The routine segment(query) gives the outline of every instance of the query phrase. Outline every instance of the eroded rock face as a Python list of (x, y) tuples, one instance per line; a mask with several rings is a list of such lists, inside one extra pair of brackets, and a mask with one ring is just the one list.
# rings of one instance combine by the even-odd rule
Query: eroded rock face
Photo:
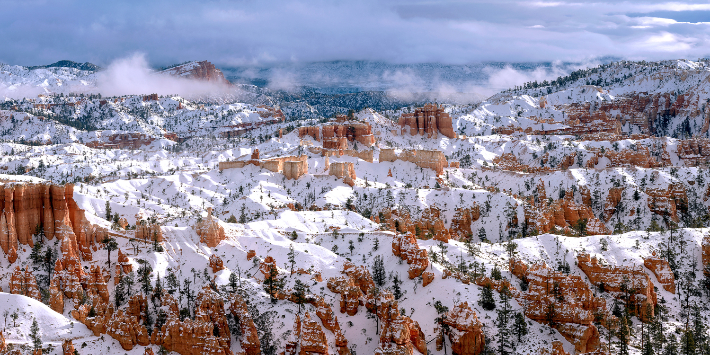
[(163, 241), (163, 234), (160, 225), (148, 223), (142, 223), (136, 226), (135, 235), (136, 239), (153, 242), (159, 242), (159, 243)]
[(122, 310), (119, 310), (107, 319), (106, 328), (105, 332), (119, 342), (124, 350), (131, 350), (136, 344), (144, 346), (149, 345), (150, 341), (147, 333), (147, 329), (142, 325), (139, 325), (135, 319), (126, 315)]
[(356, 177), (354, 166), (353, 162), (334, 162), (329, 164), (329, 174), (337, 177), (338, 178), (342, 178), (344, 183), (350, 186), (354, 186)]
[(667, 260), (657, 257), (654, 251), (652, 256), (644, 259), (644, 266), (653, 272), (659, 282), (666, 291), (673, 293), (675, 293), (675, 281), (674, 274)]
[(380, 342), (379, 347), (375, 350), (375, 354), (413, 354), (414, 349), (424, 354), (426, 353), (426, 343), (424, 334), (421, 330), (418, 323), (410, 318), (400, 314), (397, 301), (395, 301), (391, 293), (384, 292), (376, 299), (369, 295), (366, 305), (369, 310), (374, 313), (380, 318)]
[(174, 76), (211, 82), (227, 85), (232, 85), (225, 78), (222, 72), (211, 63), (207, 61), (194, 61), (167, 69), (161, 72)]
[(22, 270), (17, 266), (12, 274), (10, 281), (10, 293), (23, 295), (37, 300), (41, 300), (40, 291), (33, 273), (26, 268)]
[(308, 173), (308, 164), (306, 155), (302, 155), (300, 156), (291, 156), (271, 158), (263, 160), (250, 160), (246, 161), (242, 160), (236, 161), (219, 162), (219, 170), (221, 171), (226, 169), (239, 168), (243, 168), (248, 165), (254, 165), (273, 172), (279, 173), (283, 173), (287, 179), (297, 179), (301, 176)]
[(216, 273), (220, 271), (225, 269), (223, 262), (221, 258), (215, 254), (214, 254), (210, 256), (209, 260), (210, 268), (212, 269), (213, 273)]
[(437, 150), (405, 150), (399, 154), (393, 149), (380, 149), (379, 162), (393, 162), (398, 160), (411, 162), (422, 168), (433, 169), (437, 175), (441, 175), (444, 168), (449, 167), (446, 158), (442, 152)]
[(632, 292), (630, 295), (631, 302), (634, 306), (630, 311), (645, 321), (647, 308), (652, 316), (654, 308), (657, 303), (657, 297), (649, 277), (642, 268), (620, 267), (608, 266), (600, 265), (597, 259), (587, 254), (578, 254), (577, 259), (579, 268), (585, 273), (589, 280), (594, 285), (598, 285), (603, 284), (604, 289), (611, 292), (621, 293), (625, 287)]
[(392, 250), (394, 255), (399, 257), (405, 261), (410, 265), (408, 272), (409, 279), (412, 279), (421, 276), (429, 265), (428, 252), (424, 249), (420, 249), (416, 239), (413, 235), (408, 233), (409, 234), (399, 234), (394, 237), (392, 243)]
[[(550, 203), (546, 196), (545, 185), (541, 179), (536, 186), (537, 200), (530, 196), (525, 207), (525, 215), (529, 226), (542, 233), (546, 233), (556, 228), (560, 228), (568, 233), (575, 229), (580, 220), (586, 220), (586, 234), (591, 235), (608, 234), (611, 232), (602, 221), (595, 217), (591, 209), (591, 198), (587, 187), (579, 188), (576, 192), (572, 190), (566, 190), (563, 198)], [(612, 207), (608, 207), (607, 211), (611, 210), (612, 214), (618, 202), (618, 201)], [(612, 203), (608, 200), (606, 206), (612, 206)], [(609, 195), (613, 195), (613, 188)], [(581, 204), (575, 201), (581, 201)]]
[(224, 228), (220, 224), (217, 218), (212, 216), (212, 209), (208, 207), (208, 216), (194, 225), (193, 228), (200, 237), (200, 242), (205, 243), (208, 247), (215, 248), (222, 240), (226, 239)]
[(581, 277), (573, 275), (566, 275), (552, 270), (543, 263), (529, 266), (514, 258), (510, 260), (510, 270), (515, 276), (528, 281), (528, 290), (519, 295), (528, 305), (525, 314), (530, 319), (543, 323), (547, 323), (551, 315), (556, 325), (556, 329), (569, 341), (574, 344), (577, 351), (581, 353), (597, 350), (600, 344), (599, 333), (593, 323), (595, 311), (606, 312), (606, 304), (604, 299), (595, 297), (588, 285)]
[(63, 355), (74, 355), (75, 348), (71, 340), (65, 340), (64, 342), (63, 340), (62, 347)]
[(319, 323), (311, 319), (310, 315), (307, 311), (301, 324), (300, 355), (329, 354), (328, 349), (328, 345), (326, 337)]
[[(467, 302), (463, 302), (458, 304), (445, 315), (443, 323), (449, 326), (451, 331), (448, 335), (451, 345), (452, 355), (477, 355), (481, 353), (485, 344), (485, 337), (480, 323), (475, 312), (469, 306)], [(439, 346), (444, 344), (437, 339), (437, 350), (440, 350)]]
[(79, 209), (73, 198), (73, 185), (69, 184), (63, 186), (44, 183), (20, 183), (8, 182), (0, 185), (0, 205), (3, 209), (0, 215), (0, 246), (11, 262), (15, 262), (20, 244), (32, 247), (34, 243), (32, 237), (38, 227), (42, 229), (47, 239), (52, 240), (55, 236), (62, 241), (62, 251), (65, 256), (81, 257), (85, 260), (91, 260), (91, 254), (90, 245), (95, 242), (94, 236), (91, 232), (94, 227), (86, 220), (83, 210)]
[(317, 141), (321, 141), (322, 138), (323, 149), (332, 150), (348, 150), (348, 142), (357, 142), (367, 147), (374, 146), (375, 140), (372, 130), (371, 125), (367, 123), (349, 121), (338, 124), (327, 125), (320, 127), (311, 126), (305, 127), (299, 127), (299, 137), (311, 136)]
[(457, 138), (453, 129), (451, 117), (437, 104), (428, 104), (423, 107), (416, 108), (414, 113), (405, 113), (400, 116), (399, 121), (402, 135), (409, 133), (411, 135), (427, 135), (428, 138), (437, 138), (438, 132), (449, 138)]
[(684, 186), (679, 183), (671, 183), (666, 189), (658, 188), (647, 188), (646, 193), (648, 196), (648, 208), (654, 213), (671, 218), (675, 222), (679, 222), (678, 213), (678, 208), (687, 209), (688, 200)]
[(256, 327), (248, 310), (246, 303), (242, 298), (242, 297), (235, 293), (231, 295), (229, 310), (238, 319), (242, 332), (242, 336), (239, 338), (240, 344), (246, 355), (261, 355), (260, 346), (261, 346)]

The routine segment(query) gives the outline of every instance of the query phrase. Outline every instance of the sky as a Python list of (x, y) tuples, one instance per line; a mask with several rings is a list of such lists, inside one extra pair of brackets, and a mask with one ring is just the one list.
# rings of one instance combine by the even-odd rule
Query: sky
[(710, 4), (706, 1), (669, 2), (665, 1), (582, 1), (578, 0), (532, 1), (495, 0), (491, 1), (317, 0), (249, 0), (161, 1), (0, 0), (0, 62), (21, 65), (42, 65), (64, 59), (105, 65), (134, 53), (143, 53), (153, 66), (159, 66), (191, 60), (208, 60), (220, 66), (263, 65), (271, 63), (293, 63), (340, 60), (369, 60), (396, 63), (433, 63), (462, 64), (489, 61), (532, 62), (539, 61), (583, 61), (606, 56), (637, 60), (652, 60), (682, 58), (694, 59), (710, 55)]

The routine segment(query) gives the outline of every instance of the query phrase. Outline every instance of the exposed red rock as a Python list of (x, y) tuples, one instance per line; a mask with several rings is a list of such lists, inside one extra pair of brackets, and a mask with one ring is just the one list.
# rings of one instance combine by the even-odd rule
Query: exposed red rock
[(223, 262), (221, 258), (215, 254), (214, 254), (210, 256), (209, 260), (210, 268), (212, 269), (213, 273), (216, 273), (220, 271), (225, 269)]
[(399, 160), (413, 163), (420, 167), (434, 170), (438, 176), (443, 173), (443, 169), (448, 166), (446, 158), (442, 152), (437, 150), (404, 150), (400, 155), (393, 149), (380, 149), (379, 160), (381, 162), (393, 162)]
[(399, 119), (399, 124), (401, 128), (401, 134), (422, 135), (426, 134), (428, 138), (437, 138), (438, 132), (449, 138), (457, 138), (453, 129), (451, 117), (445, 112), (443, 108), (438, 106), (438, 104), (428, 104), (423, 107), (416, 108), (414, 113), (403, 113)]
[(413, 235), (408, 233), (409, 234), (398, 234), (393, 238), (392, 245), (392, 250), (394, 255), (399, 257), (405, 261), (410, 265), (408, 272), (409, 279), (413, 279), (420, 276), (429, 265), (428, 253), (427, 253), (426, 249), (420, 249), (416, 239)]
[(208, 207), (208, 215), (203, 219), (195, 224), (193, 228), (200, 237), (200, 242), (205, 243), (207, 246), (212, 248), (217, 246), (222, 240), (226, 239), (224, 228), (220, 224), (218, 219), (212, 216), (212, 209)]
[[(453, 355), (477, 355), (482, 353), (485, 343), (485, 336), (482, 330), (482, 325), (479, 321), (475, 312), (469, 306), (467, 302), (463, 302), (458, 304), (443, 316), (443, 323), (449, 326), (450, 332), (448, 336), (451, 343), (451, 350)], [(437, 337), (437, 350), (441, 350), (443, 346), (443, 339)]]
[(380, 319), (380, 342), (379, 347), (375, 350), (375, 354), (405, 354), (412, 355), (414, 349), (424, 354), (427, 352), (425, 337), (418, 323), (410, 318), (400, 314), (397, 301), (395, 301), (393, 295), (388, 292), (383, 292), (376, 300), (369, 294), (366, 305), (369, 311), (375, 313)]
[(37, 300), (41, 299), (40, 291), (33, 273), (26, 268), (22, 271), (17, 265), (11, 276), (10, 283), (10, 293), (23, 295)]
[(203, 81), (212, 82), (225, 85), (232, 85), (225, 78), (223, 73), (211, 63), (207, 61), (195, 61), (179, 65), (163, 70), (162, 73), (164, 73), (175, 76)]
[(329, 174), (337, 177), (338, 178), (342, 178), (344, 183), (354, 187), (356, 176), (353, 162), (334, 162), (329, 164)]

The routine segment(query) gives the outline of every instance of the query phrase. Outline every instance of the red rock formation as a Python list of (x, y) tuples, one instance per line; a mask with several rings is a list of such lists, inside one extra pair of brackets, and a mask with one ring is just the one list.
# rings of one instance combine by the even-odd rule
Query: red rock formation
[[(478, 320), (476, 313), (470, 308), (467, 302), (463, 302), (458, 304), (443, 316), (443, 323), (449, 326), (450, 332), (448, 336), (451, 343), (451, 350), (453, 355), (477, 355), (482, 353), (485, 342), (485, 338), (481, 324)], [(437, 350), (441, 350), (443, 343), (443, 339), (437, 339)]]
[(598, 311), (606, 312), (605, 300), (594, 296), (587, 283), (580, 276), (570, 276), (552, 270), (543, 263), (530, 266), (516, 259), (510, 259), (510, 270), (515, 276), (528, 281), (528, 290), (520, 295), (527, 305), (525, 316), (538, 322), (546, 323), (549, 319), (550, 311), (556, 324), (556, 329), (569, 341), (574, 344), (577, 351), (581, 353), (593, 351), (600, 347), (599, 334), (593, 323), (594, 319), (594, 313)]
[(63, 355), (74, 355), (75, 348), (71, 340), (65, 340), (64, 342), (63, 340), (62, 347)]
[(416, 239), (413, 235), (408, 233), (409, 234), (398, 234), (393, 238), (392, 245), (392, 250), (394, 255), (399, 257), (405, 261), (410, 265), (408, 272), (409, 279), (413, 279), (420, 276), (429, 265), (428, 254), (426, 249), (420, 249)]
[(224, 228), (220, 224), (218, 219), (212, 216), (212, 209), (208, 207), (208, 216), (195, 224), (193, 228), (200, 237), (200, 242), (205, 243), (208, 247), (213, 248), (217, 246), (222, 240), (226, 239)]
[(464, 240), (472, 234), (471, 224), (477, 221), (480, 217), (480, 206), (474, 202), (473, 206), (469, 208), (457, 208), (451, 221), (451, 227), (449, 233), (452, 237), (457, 236), (457, 240)]
[(41, 299), (40, 291), (35, 278), (32, 272), (26, 268), (22, 270), (17, 266), (12, 274), (10, 281), (10, 293), (23, 295), (37, 300)]
[(397, 301), (395, 301), (391, 293), (384, 292), (376, 299), (369, 294), (366, 305), (369, 311), (375, 313), (380, 319), (380, 342), (379, 347), (375, 350), (375, 354), (412, 354), (415, 348), (421, 353), (425, 354), (427, 350), (426, 345), (425, 337), (417, 322), (406, 316), (400, 314)]
[(215, 254), (214, 254), (210, 256), (209, 261), (210, 266), (213, 271), (213, 273), (216, 273), (226, 268), (223, 266), (223, 262), (221, 258)]
[(254, 323), (247, 308), (246, 302), (242, 298), (242, 297), (235, 293), (231, 295), (231, 300), (229, 308), (230, 312), (238, 319), (242, 333), (240, 340), (240, 344), (246, 355), (261, 355), (260, 346), (260, 342), (256, 328)]
[(136, 239), (146, 241), (153, 242), (155, 241), (159, 243), (163, 241), (163, 236), (161, 228), (158, 224), (145, 223), (144, 224), (142, 220), (136, 227), (135, 236)]
[(328, 345), (326, 337), (319, 323), (311, 319), (310, 315), (307, 311), (301, 324), (300, 352), (298, 354), (304, 355), (329, 354), (328, 349)]
[(707, 266), (710, 262), (710, 236), (706, 236), (703, 238), (702, 245), (702, 262), (704, 266)]
[(438, 176), (443, 173), (443, 169), (448, 166), (446, 158), (442, 152), (437, 150), (404, 150), (401, 154), (397, 154), (394, 149), (380, 149), (379, 162), (393, 162), (398, 160), (411, 162), (420, 167), (434, 170)]
[(150, 340), (148, 336), (146, 328), (142, 325), (139, 325), (135, 319), (126, 315), (122, 310), (119, 310), (107, 319), (105, 332), (119, 342), (124, 350), (131, 350), (136, 344), (146, 346), (150, 344)]
[(674, 274), (667, 260), (657, 257), (655, 252), (649, 257), (644, 259), (644, 266), (653, 272), (659, 282), (667, 292), (675, 293), (675, 283)]
[(434, 274), (431, 272), (425, 272), (422, 274), (423, 286), (424, 287), (425, 287), (431, 283), (434, 279)]
[(352, 187), (355, 183), (356, 176), (354, 168), (354, 164), (351, 162), (334, 162), (330, 163), (329, 170), (329, 175), (335, 176), (343, 179), (344, 183)]
[(605, 266), (599, 264), (596, 258), (586, 254), (579, 254), (577, 258), (579, 268), (586, 274), (590, 282), (594, 285), (604, 284), (604, 287), (607, 291), (621, 293), (624, 284), (630, 292), (634, 292), (630, 296), (632, 305), (636, 305), (631, 310), (634, 314), (638, 315), (641, 319), (645, 319), (646, 313), (646, 309), (650, 307), (650, 314), (653, 315), (653, 311), (657, 301), (657, 297), (652, 284), (648, 275), (640, 268)]
[(648, 196), (648, 206), (651, 211), (662, 216), (666, 216), (675, 222), (679, 221), (677, 213), (678, 208), (687, 208), (688, 201), (684, 186), (679, 183), (671, 183), (666, 189), (658, 188), (647, 188), (646, 193)]
[(437, 138), (439, 132), (449, 138), (457, 138), (453, 129), (451, 117), (444, 110), (436, 104), (428, 104), (423, 107), (415, 109), (415, 113), (405, 113), (400, 116), (399, 120), (399, 124), (401, 128), (401, 135), (408, 133), (412, 135), (422, 135), (426, 134), (428, 138)]
[(160, 72), (174, 76), (192, 79), (196, 79), (202, 81), (212, 82), (224, 85), (232, 85), (225, 78), (222, 72), (211, 63), (207, 61), (193, 61), (166, 69)]

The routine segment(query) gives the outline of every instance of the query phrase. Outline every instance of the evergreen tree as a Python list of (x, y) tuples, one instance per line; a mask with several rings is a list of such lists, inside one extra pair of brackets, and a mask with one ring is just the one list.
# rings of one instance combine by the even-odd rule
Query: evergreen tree
[(523, 338), (528, 334), (527, 322), (525, 315), (521, 312), (517, 312), (514, 316), (513, 331), (512, 331), (516, 338), (516, 343), (521, 343)]
[(302, 304), (306, 302), (306, 297), (309, 291), (307, 285), (303, 283), (300, 279), (297, 279), (295, 283), (294, 291), (293, 295), (295, 299), (294, 302), (298, 304), (298, 309), (299, 315), (301, 312)]
[(693, 332), (690, 330), (685, 330), (681, 338), (681, 353), (684, 355), (695, 355), (696, 347)]
[(398, 274), (394, 274), (393, 285), (393, 294), (396, 300), (400, 299), (402, 295), (400, 284), (402, 283), (400, 279), (399, 278)]
[(495, 309), (496, 307), (495, 301), (493, 297), (493, 294), (490, 283), (483, 288), (480, 299), (479, 298), (478, 304), (484, 309), (490, 311)]
[(294, 272), (295, 260), (295, 253), (294, 248), (292, 243), (289, 247), (288, 257), (288, 261), (290, 265), (291, 269), (291, 274), (292, 276)]
[(279, 291), (283, 289), (284, 282), (279, 276), (278, 271), (275, 266), (270, 268), (269, 274), (264, 283), (264, 289), (270, 296), (272, 303), (276, 303), (277, 300), (276, 295)]
[(114, 238), (107, 237), (103, 240), (104, 246), (104, 250), (105, 248), (107, 250), (108, 262), (109, 271), (111, 268), (111, 261), (110, 254), (111, 256), (111, 251), (118, 249), (118, 244)]
[(500, 300), (500, 306), (497, 311), (497, 316), (495, 322), (498, 332), (498, 355), (507, 355), (511, 353), (513, 349), (512, 342), (510, 335), (510, 315), (512, 312), (510, 304), (510, 296), (508, 288), (504, 286), (499, 294)]
[(33, 348), (34, 350), (38, 350), (42, 348), (42, 342), (41, 335), (38, 323), (35, 317), (33, 320), (30, 330), (30, 337), (32, 340)]
[(677, 340), (674, 334), (670, 334), (668, 338), (668, 342), (667, 342), (662, 354), (665, 355), (678, 355), (678, 345)]
[(379, 255), (375, 256), (375, 257), (372, 269), (372, 274), (373, 280), (377, 286), (381, 287), (385, 284), (386, 278), (386, 274), (382, 257)]
[(618, 339), (618, 343), (619, 355), (629, 355), (629, 323), (627, 317), (621, 317), (620, 320), (619, 327), (616, 333)]

